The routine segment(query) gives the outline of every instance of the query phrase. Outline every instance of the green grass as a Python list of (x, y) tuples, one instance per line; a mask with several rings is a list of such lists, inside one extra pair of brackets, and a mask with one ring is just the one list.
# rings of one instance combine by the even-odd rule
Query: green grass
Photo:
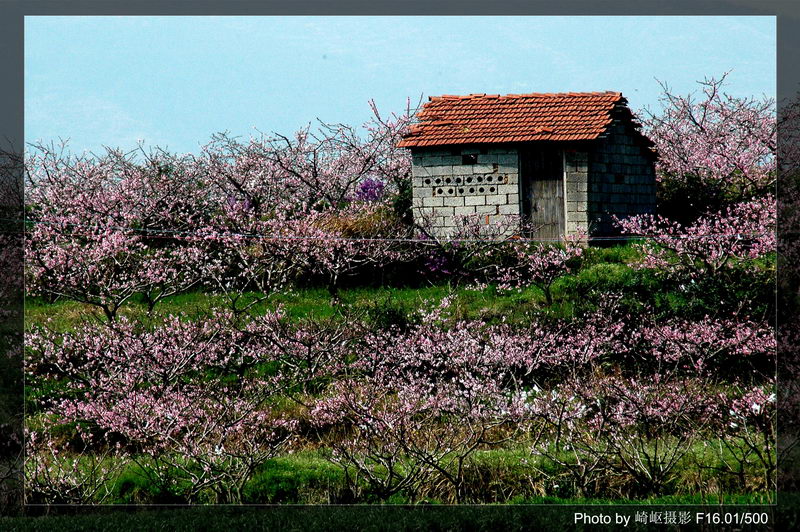
[(601, 247), (591, 246), (585, 249), (583, 257), (584, 265), (590, 265), (602, 263), (609, 263), (632, 264), (642, 259), (643, 255), (635, 242), (627, 242), (623, 244)]
[[(465, 470), (465, 482), (468, 487), (467, 502), (486, 504), (763, 504), (774, 502), (775, 498), (752, 487), (742, 490), (731, 473), (722, 474), (714, 468), (721, 465), (720, 457), (707, 452), (708, 447), (699, 443), (676, 468), (673, 479), (658, 495), (634, 497), (624, 491), (618, 491), (620, 485), (600, 485), (585, 497), (578, 497), (568, 470), (544, 457), (531, 455), (524, 443), (518, 443), (513, 447), (478, 451), (469, 461)], [(386, 501), (374, 494), (366, 483), (359, 484), (360, 497), (355, 499), (347, 484), (342, 466), (329, 462), (327, 449), (307, 448), (274, 458), (263, 463), (245, 485), (242, 494), (242, 502), (252, 504), (335, 504), (357, 502), (393, 504), (408, 504), (411, 500), (407, 494), (398, 493)], [(139, 464), (131, 462), (123, 466), (119, 474), (109, 481), (108, 488), (112, 498), (103, 501), (107, 504), (179, 504), (187, 502), (181, 491), (189, 487), (179, 474), (175, 477), (176, 483), (154, 484), (147, 473), (148, 459), (142, 459)], [(448, 487), (430, 485), (423, 488), (416, 502), (436, 503), (449, 502)], [(195, 502), (214, 503), (216, 498), (212, 491), (199, 494)], [(747, 470), (748, 479), (758, 477), (758, 465), (750, 464)], [(82, 466), (63, 456), (64, 464), (71, 469)], [(564, 454), (560, 459), (569, 461), (570, 455)], [(90, 471), (88, 460), (82, 470)]]
[[(343, 309), (349, 309), (379, 322), (385, 321), (386, 314), (404, 314), (406, 319), (412, 319), (414, 314), (437, 305), (448, 295), (455, 295), (455, 304), (450, 312), (452, 317), (463, 319), (483, 319), (490, 322), (503, 316), (518, 320), (526, 319), (530, 312), (540, 308), (544, 301), (541, 291), (535, 288), (528, 289), (521, 294), (497, 294), (492, 288), (477, 290), (462, 287), (454, 288), (446, 285), (417, 288), (370, 287), (341, 289), (338, 301), (334, 301), (325, 289), (311, 288), (273, 294), (251, 309), (253, 315), (258, 315), (281, 306), (289, 317), (295, 320), (316, 319), (336, 319)], [(147, 306), (142, 302), (130, 301), (120, 309), (119, 316), (142, 318), (156, 323), (165, 316), (181, 314), (192, 320), (205, 315), (212, 309), (224, 306), (226, 301), (221, 296), (199, 292), (192, 292), (167, 298), (157, 306), (152, 316), (147, 316)], [(87, 320), (104, 319), (101, 312), (92, 306), (71, 301), (61, 301), (49, 304), (31, 296), (26, 302), (25, 319), (27, 325), (45, 325), (59, 331), (70, 330)], [(252, 298), (256, 294), (244, 294), (245, 298)]]
[[(403, 325), (413, 322), (415, 314), (439, 303), (445, 296), (454, 295), (454, 301), (449, 316), (455, 319), (481, 320), (487, 323), (527, 324), (536, 314), (556, 318), (569, 318), (593, 309), (601, 295), (620, 292), (633, 312), (648, 304), (661, 316), (695, 314), (702, 316), (720, 311), (720, 296), (737, 301), (742, 299), (737, 287), (725, 288), (731, 293), (720, 294), (715, 286), (699, 286), (694, 290), (674, 286), (652, 271), (635, 269), (632, 265), (641, 260), (641, 253), (635, 244), (586, 248), (578, 269), (557, 279), (552, 287), (553, 304), (548, 306), (541, 288), (533, 287), (520, 291), (501, 293), (490, 287), (478, 290), (463, 286), (453, 287), (446, 283), (432, 286), (414, 287), (370, 286), (340, 289), (338, 300), (333, 300), (327, 290), (321, 287), (302, 288), (286, 293), (273, 294), (251, 308), (252, 313), (258, 315), (281, 305), (289, 317), (296, 320), (313, 319), (336, 319), (344, 309), (362, 313), (371, 325), (380, 327), (395, 323)], [(192, 320), (204, 315), (211, 309), (226, 306), (226, 300), (222, 296), (199, 292), (191, 292), (167, 298), (158, 304), (151, 317), (143, 300), (132, 298), (119, 310), (119, 315), (142, 318), (157, 323), (165, 316), (181, 314)], [(57, 330), (68, 330), (88, 319), (104, 319), (98, 308), (71, 301), (47, 303), (40, 298), (28, 297), (25, 303), (25, 319), (27, 325), (47, 324)], [(753, 284), (771, 286), (768, 278), (736, 276), (745, 288)], [(763, 306), (772, 297), (768, 292), (751, 294)], [(240, 305), (262, 295), (253, 293), (243, 293)], [(760, 266), (767, 270), (774, 261), (767, 260)]]
[[(584, 266), (578, 274), (567, 275), (557, 282), (553, 289), (555, 302), (551, 308), (545, 309), (545, 297), (540, 289), (532, 287), (521, 292), (499, 293), (492, 288), (477, 291), (466, 287), (452, 287), (448, 284), (410, 288), (394, 287), (368, 287), (342, 288), (339, 293), (339, 300), (335, 302), (325, 288), (301, 288), (288, 293), (275, 293), (251, 309), (255, 315), (282, 305), (289, 317), (296, 319), (318, 319), (335, 318), (342, 306), (367, 312), (379, 313), (382, 308), (412, 314), (433, 304), (437, 304), (447, 295), (456, 295), (452, 316), (459, 319), (480, 319), (490, 323), (504, 319), (513, 322), (527, 322), (533, 313), (544, 312), (556, 316), (569, 316), (574, 312), (572, 300), (577, 296), (571, 288), (576, 279), (584, 284), (593, 283), (599, 287), (613, 286), (616, 278), (622, 278), (632, 269), (624, 264), (636, 259), (638, 251), (630, 245), (605, 248), (590, 248), (586, 250)], [(57, 301), (49, 304), (39, 297), (27, 297), (25, 303), (25, 320), (28, 325), (45, 324), (57, 330), (68, 330), (88, 319), (103, 319), (102, 313), (97, 307), (72, 301)], [(152, 319), (157, 322), (161, 317), (172, 314), (184, 314), (190, 319), (203, 315), (213, 308), (224, 306), (227, 302), (222, 296), (199, 292), (190, 292), (166, 298), (156, 306)], [(147, 307), (143, 299), (131, 298), (119, 311), (120, 316), (147, 318)], [(241, 302), (251, 301), (261, 294), (244, 293)], [(590, 270), (594, 265), (606, 265), (612, 268)]]
[[(370, 287), (344, 289), (339, 292), (339, 301), (332, 300), (326, 289), (312, 288), (274, 294), (250, 309), (253, 315), (258, 315), (281, 306), (290, 318), (298, 321), (310, 319), (337, 319), (341, 312), (349, 310), (363, 316), (377, 326), (389, 325), (393, 317), (401, 321), (413, 322), (417, 314), (437, 306), (448, 295), (454, 296), (451, 306), (444, 316), (460, 320), (480, 320), (489, 324), (502, 322), (523, 324), (529, 323), (534, 315), (542, 314), (554, 317), (572, 317), (575, 313), (575, 276), (568, 275), (557, 281), (553, 288), (554, 304), (547, 308), (543, 291), (536, 287), (530, 287), (519, 291), (499, 292), (490, 286), (482, 289), (466, 287), (452, 287), (446, 284), (419, 288)], [(205, 315), (211, 310), (226, 305), (222, 296), (198, 292), (193, 292), (170, 297), (158, 304), (152, 315), (148, 315), (145, 303), (132, 300), (120, 308), (119, 317), (140, 318), (146, 322), (157, 323), (169, 315), (184, 315), (189, 319), (196, 319)], [(106, 319), (98, 309), (90, 305), (69, 301), (60, 301), (48, 304), (38, 298), (28, 297), (25, 309), (26, 326), (45, 325), (59, 331), (68, 331), (87, 321)], [(611, 283), (604, 278), (603, 286), (607, 286)], [(256, 295), (244, 294), (245, 299)]]
[(305, 451), (269, 460), (264, 464), (243, 490), (243, 502), (257, 504), (274, 503), (326, 504), (340, 502), (345, 482), (343, 470), (314, 451)]

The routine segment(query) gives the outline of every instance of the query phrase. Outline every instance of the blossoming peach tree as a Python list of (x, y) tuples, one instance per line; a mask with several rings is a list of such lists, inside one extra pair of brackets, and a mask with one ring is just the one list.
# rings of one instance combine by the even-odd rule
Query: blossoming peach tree
[(747, 200), (774, 192), (776, 180), (777, 125), (774, 100), (765, 96), (761, 98), (733, 96), (724, 92), (726, 74), (718, 78), (707, 78), (700, 82), (701, 94), (678, 95), (664, 83), (660, 110), (645, 110), (642, 121), (646, 134), (653, 140), (658, 156), (656, 170), (660, 188), (659, 207), (661, 212), (684, 223), (690, 222), (699, 215), (719, 210), (729, 204)]

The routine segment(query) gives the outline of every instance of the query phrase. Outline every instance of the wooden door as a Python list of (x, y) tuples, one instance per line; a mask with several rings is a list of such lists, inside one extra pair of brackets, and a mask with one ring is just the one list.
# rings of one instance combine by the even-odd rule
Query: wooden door
[(563, 160), (561, 150), (546, 147), (544, 148), (525, 148), (520, 153), (520, 169), (522, 212), (524, 217), (531, 222), (533, 229), (531, 237), (552, 240), (564, 238), (565, 230)]

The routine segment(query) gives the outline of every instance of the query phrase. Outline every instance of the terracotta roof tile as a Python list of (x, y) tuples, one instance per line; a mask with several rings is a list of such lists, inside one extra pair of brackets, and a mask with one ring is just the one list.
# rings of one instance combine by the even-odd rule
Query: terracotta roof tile
[(605, 92), (569, 93), (543, 93), (498, 95), (472, 94), (467, 96), (447, 95), (431, 97), (418, 114), (419, 123), (414, 125), (398, 146), (403, 147), (429, 146), (453, 144), (506, 142), (586, 140), (597, 139), (612, 120), (611, 113), (615, 106), (628, 103), (620, 92)]

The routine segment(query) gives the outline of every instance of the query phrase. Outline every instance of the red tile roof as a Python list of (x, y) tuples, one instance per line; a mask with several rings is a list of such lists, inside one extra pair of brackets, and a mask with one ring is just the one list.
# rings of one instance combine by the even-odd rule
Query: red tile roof
[(407, 135), (398, 143), (398, 147), (416, 147), (459, 144), (540, 141), (565, 141), (592, 140), (598, 138), (612, 121), (611, 112), (617, 104), (625, 105), (628, 101), (618, 92), (601, 92), (572, 93), (543, 93), (498, 95), (472, 94), (468, 96), (451, 96), (431, 97), (418, 114), (419, 123), (412, 125)]

